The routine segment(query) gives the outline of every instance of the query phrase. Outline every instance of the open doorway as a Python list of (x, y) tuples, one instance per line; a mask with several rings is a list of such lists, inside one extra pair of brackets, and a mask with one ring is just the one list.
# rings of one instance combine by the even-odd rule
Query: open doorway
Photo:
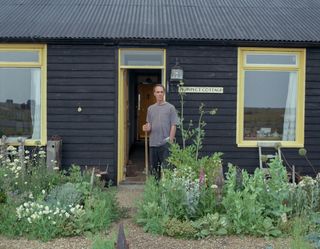
[(161, 48), (120, 48), (118, 52), (118, 113), (117, 155), (117, 184), (126, 180), (127, 182), (134, 181), (142, 182), (146, 179), (143, 173), (144, 167), (144, 144), (142, 143), (144, 136), (141, 125), (144, 123), (148, 105), (152, 102), (153, 93), (152, 92), (152, 85), (161, 83), (165, 86), (166, 64), (166, 50)]
[(162, 70), (158, 69), (127, 69), (128, 79), (128, 131), (126, 132), (127, 136), (128, 150), (127, 161), (125, 170), (126, 182), (137, 183), (145, 181), (145, 141), (144, 143), (145, 135), (142, 129), (142, 125), (146, 123), (147, 110), (149, 106), (156, 102), (153, 92), (153, 87), (157, 84), (161, 84), (162, 80)]

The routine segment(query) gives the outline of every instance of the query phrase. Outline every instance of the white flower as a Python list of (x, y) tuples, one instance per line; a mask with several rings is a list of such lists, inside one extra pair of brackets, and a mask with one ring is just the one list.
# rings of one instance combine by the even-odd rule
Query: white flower
[(24, 182), (25, 185), (29, 184), (27, 183), (29, 182)]
[(59, 170), (59, 167), (53, 167), (53, 170)]
[(30, 224), (32, 223), (31, 218), (29, 216), (27, 219)]
[(210, 187), (213, 189), (217, 189), (218, 187), (218, 186), (214, 184)]
[(281, 215), (281, 219), (283, 223), (286, 223), (287, 221), (287, 217), (286, 213), (284, 213)]
[(25, 150), (25, 154), (29, 154), (30, 152), (27, 150)]
[(69, 218), (70, 216), (70, 215), (67, 211), (65, 214), (66, 218)]
[(30, 193), (29, 196), (30, 199), (33, 199), (34, 198), (32, 193)]
[(4, 158), (3, 157), (3, 155), (0, 155), (0, 159)]
[(28, 160), (31, 158), (29, 156), (25, 156), (25, 159)]
[(54, 221), (52, 221), (52, 224), (55, 225), (57, 223)]
[(47, 192), (44, 190), (42, 190), (42, 194), (45, 194)]
[(29, 207), (29, 203), (27, 202), (22, 205), (25, 207)]
[(16, 149), (16, 148), (10, 145), (10, 146), (7, 147), (7, 151), (15, 151)]
[(4, 177), (7, 177), (7, 174), (4, 174)]

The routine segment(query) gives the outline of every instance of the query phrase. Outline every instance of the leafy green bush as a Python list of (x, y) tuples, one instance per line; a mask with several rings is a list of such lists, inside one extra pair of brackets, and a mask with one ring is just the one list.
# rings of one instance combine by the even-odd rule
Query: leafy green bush
[(304, 176), (301, 181), (297, 184), (292, 184), (290, 189), (288, 201), (288, 205), (291, 209), (291, 215), (295, 215), (299, 216), (304, 215), (309, 215), (315, 212), (320, 212), (320, 179), (318, 178), (314, 179), (308, 176)]
[(138, 224), (143, 226), (144, 231), (156, 234), (164, 234), (164, 224), (168, 216), (165, 214), (165, 210), (161, 208), (161, 192), (159, 187), (155, 179), (151, 177), (147, 179), (145, 186), (142, 200), (138, 202), (138, 206), (137, 213), (135, 219)]
[(58, 204), (61, 208), (66, 208), (70, 206), (74, 206), (81, 203), (82, 201), (82, 193), (78, 190), (77, 189), (74, 184), (70, 183), (66, 183), (60, 186), (57, 186), (50, 191), (46, 199), (46, 203), (50, 206), (54, 206)]
[(193, 227), (191, 222), (189, 221), (181, 221), (175, 218), (174, 218), (167, 220), (167, 222), (165, 224), (165, 232), (168, 236), (182, 238), (194, 238), (197, 232), (197, 230)]
[(1, 196), (5, 203), (0, 203), (0, 233), (9, 236), (22, 236), (33, 239), (39, 239), (45, 241), (58, 237), (65, 236), (79, 235), (88, 231), (93, 232), (109, 227), (111, 222), (118, 218), (120, 214), (114, 191), (113, 193), (110, 188), (107, 192), (101, 190), (97, 177), (93, 177), (94, 184), (91, 184), (92, 180), (91, 173), (82, 173), (79, 166), (73, 165), (69, 173), (65, 172), (60, 172), (56, 166), (54, 169), (48, 169), (46, 165), (44, 149), (36, 147), (32, 152), (25, 151), (24, 160), (21, 162), (21, 151), (18, 152), (15, 147), (9, 146), (6, 155), (0, 155), (0, 172)]
[(83, 231), (87, 231), (94, 232), (98, 231), (102, 229), (107, 229), (111, 224), (111, 223), (119, 218), (121, 210), (120, 209), (115, 195), (115, 191), (110, 190), (108, 191), (101, 191), (97, 189), (90, 197), (85, 200), (84, 207), (84, 213), (79, 219), (75, 221), (75, 226), (78, 230)]
[(192, 226), (198, 231), (195, 235), (196, 238), (203, 238), (212, 235), (226, 235), (228, 232), (228, 222), (225, 216), (222, 216), (218, 214), (220, 213), (216, 213), (212, 214), (208, 214), (205, 216), (193, 222), (192, 221)]
[(286, 205), (287, 200), (289, 193), (289, 184), (286, 176), (286, 172), (279, 159), (277, 159), (269, 164), (269, 177), (267, 180), (265, 173), (262, 169), (257, 168), (251, 177), (246, 171), (242, 170), (242, 185), (240, 190), (237, 185), (237, 173), (236, 168), (230, 165), (225, 186), (225, 191), (222, 203), (226, 211), (226, 215), (231, 225), (232, 232), (239, 234), (250, 234), (264, 236), (279, 236), (281, 233), (277, 226), (281, 220), (285, 220), (290, 209)]

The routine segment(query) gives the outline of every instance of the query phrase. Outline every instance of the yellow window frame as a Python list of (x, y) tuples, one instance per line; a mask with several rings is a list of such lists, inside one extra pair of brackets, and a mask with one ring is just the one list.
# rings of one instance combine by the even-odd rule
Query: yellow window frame
[[(20, 68), (40, 68), (41, 76), (41, 135), (40, 140), (28, 139), (24, 142), (26, 146), (35, 146), (39, 145), (44, 146), (47, 142), (47, 45), (45, 44), (0, 44), (0, 51), (12, 51), (16, 52), (23, 51), (37, 52), (39, 55), (39, 60), (36, 62), (0, 62), (0, 68), (2, 67), (11, 68), (9, 67)], [(17, 145), (17, 143), (10, 143), (13, 145)]]
[[(290, 48), (238, 48), (238, 72), (237, 95), (237, 121), (236, 142), (238, 147), (257, 147), (258, 140), (251, 141), (243, 139), (244, 131), (244, 81), (244, 73), (246, 70), (255, 71), (260, 71), (264, 70), (273, 71), (292, 71), (297, 72), (298, 77), (297, 96), (296, 121), (296, 141), (270, 141), (273, 142), (280, 142), (282, 147), (293, 148), (304, 147), (304, 127), (305, 105), (305, 79), (306, 57), (306, 49)], [(297, 56), (297, 61), (296, 65), (268, 64), (246, 64), (245, 59), (247, 54), (288, 54)]]

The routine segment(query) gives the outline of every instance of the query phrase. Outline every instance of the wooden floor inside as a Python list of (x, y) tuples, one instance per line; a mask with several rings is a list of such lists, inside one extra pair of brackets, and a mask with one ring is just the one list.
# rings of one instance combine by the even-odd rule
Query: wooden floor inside
[(128, 163), (126, 167), (126, 177), (125, 181), (122, 182), (122, 184), (144, 184), (146, 178), (145, 171), (145, 154), (144, 141), (137, 141), (132, 147), (131, 151), (130, 152), (129, 159)]

